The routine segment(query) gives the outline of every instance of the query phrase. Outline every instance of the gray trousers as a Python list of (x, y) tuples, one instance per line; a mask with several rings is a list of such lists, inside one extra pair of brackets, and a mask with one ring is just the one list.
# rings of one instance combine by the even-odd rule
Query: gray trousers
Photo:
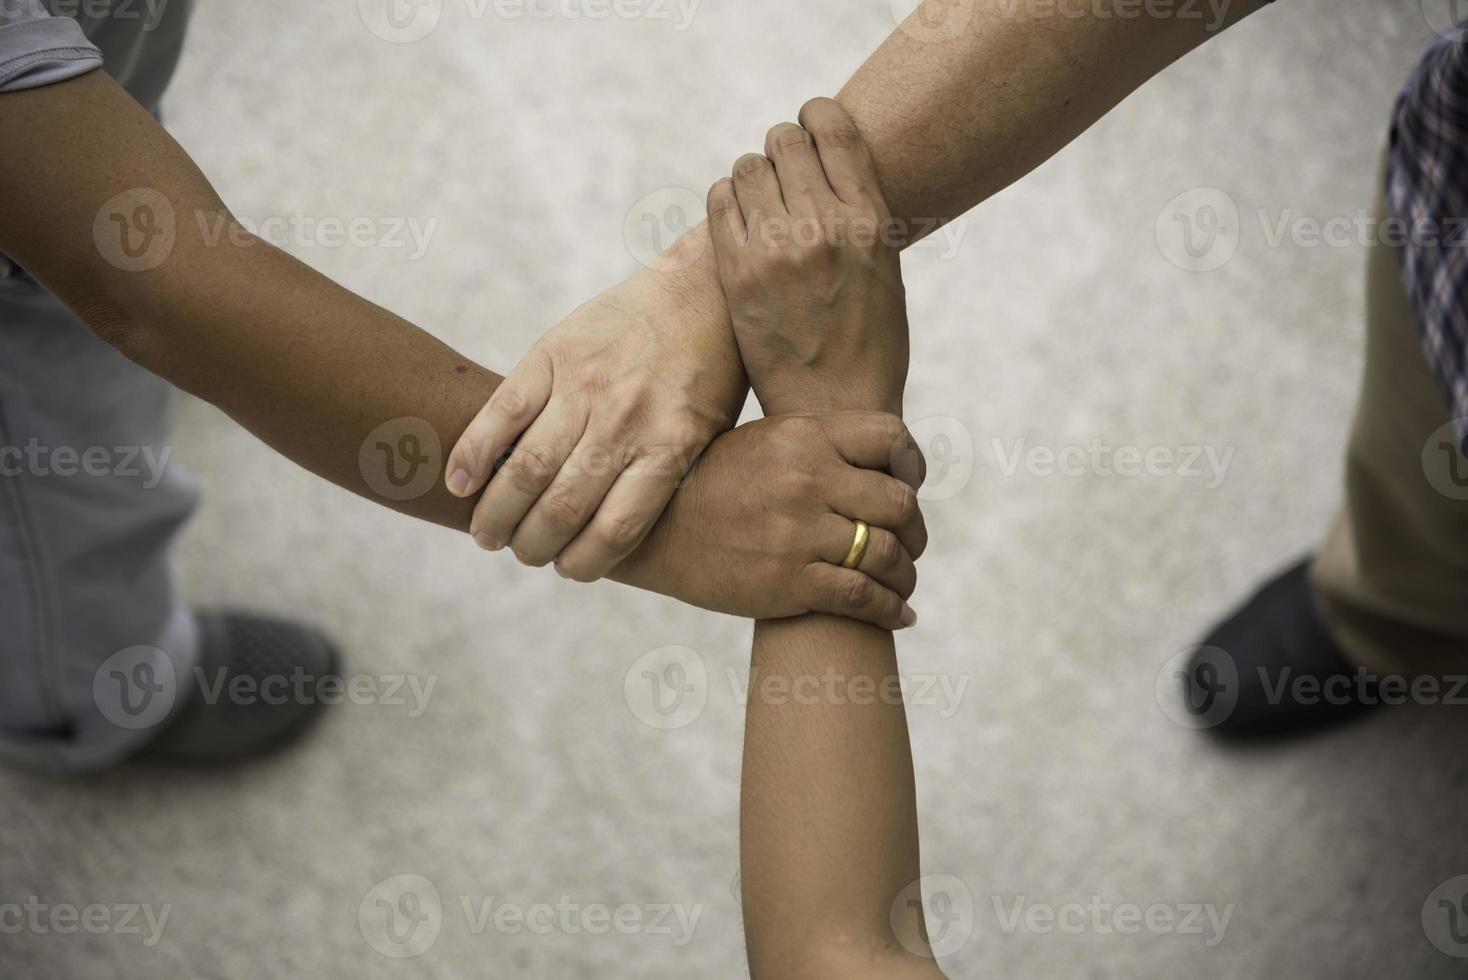
[[(61, 303), (23, 275), (0, 277), (0, 761), (60, 773), (84, 773), (115, 764), (146, 742), (171, 710), (176, 681), (188, 677), (197, 659), (196, 623), (174, 590), (168, 559), (172, 541), (198, 501), (197, 486), (173, 464), (168, 444), (174, 389), (91, 334)], [(140, 711), (164, 676), (171, 680), (168, 703)]]

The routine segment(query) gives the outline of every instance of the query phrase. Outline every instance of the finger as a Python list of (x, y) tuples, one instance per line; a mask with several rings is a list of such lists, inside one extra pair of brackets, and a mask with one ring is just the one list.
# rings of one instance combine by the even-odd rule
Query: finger
[(746, 154), (735, 162), (732, 174), (736, 198), (746, 222), (747, 236), (751, 241), (760, 234), (761, 223), (766, 221), (787, 222), (788, 218), (775, 171), (769, 160), (760, 154)]
[(585, 408), (575, 409), (555, 399), (523, 435), (505, 462), (495, 474), (477, 504), (471, 522), (470, 530), (477, 543), (488, 550), (499, 550), (511, 541), (519, 524), (544, 491), (549, 487), (584, 432), (587, 419)]
[(478, 492), (485, 486), (495, 465), (545, 408), (552, 391), (552, 378), (549, 364), (538, 351), (531, 351), (516, 367), (491, 396), (459, 438), (449, 456), (446, 468), (446, 486), (457, 496), (466, 497)]
[(897, 630), (916, 624), (916, 613), (894, 591), (878, 583), (871, 577), (856, 569), (845, 569), (833, 564), (817, 561), (806, 566), (804, 577), (809, 593), (807, 603), (814, 610), (857, 619), (888, 630)]
[(712, 185), (707, 197), (706, 211), (716, 249), (721, 257), (725, 254), (733, 255), (748, 242), (744, 215), (735, 192), (733, 179), (721, 178)]
[(837, 200), (827, 180), (810, 133), (799, 126), (789, 122), (779, 124), (769, 130), (766, 139), (765, 152), (775, 168), (786, 209), (793, 215), (804, 217), (817, 216)]
[(662, 513), (690, 465), (692, 460), (679, 460), (674, 453), (650, 453), (638, 458), (621, 473), (590, 522), (561, 553), (556, 563), (558, 572), (567, 578), (583, 582), (595, 581), (606, 576), (641, 544)]
[(526, 565), (540, 567), (554, 560), (576, 536), (593, 516), (625, 465), (607, 447), (613, 443), (609, 433), (594, 434), (589, 429), (544, 492), (538, 497), (513, 533), (510, 544), (518, 559)]
[(893, 532), (914, 559), (921, 557), (927, 542), (927, 532), (916, 494), (907, 484), (885, 473), (850, 467), (840, 472), (830, 481), (826, 491), (827, 502), (833, 511), (851, 520), (863, 520), (873, 527), (885, 528)]
[[(854, 567), (907, 599), (912, 595), (916, 587), (917, 573), (915, 563), (894, 533), (880, 527), (869, 526), (867, 544), (860, 562)], [(856, 525), (850, 520), (835, 514), (825, 514), (817, 530), (821, 543), (820, 557), (831, 564), (842, 565), (855, 538)]]
[(857, 126), (843, 107), (833, 99), (818, 98), (805, 103), (800, 112), (799, 121), (814, 141), (821, 165), (830, 186), (837, 197), (846, 204), (854, 206), (862, 205), (874, 208), (882, 219), (889, 215), (877, 174), (874, 160)]
[(895, 415), (879, 412), (847, 411), (824, 416), (822, 421), (828, 436), (839, 454), (853, 466), (890, 471), (915, 491), (921, 487), (926, 475), (926, 462), (920, 448), (903, 421)]
[(748, 239), (744, 216), (739, 204), (732, 179), (724, 178), (715, 183), (708, 194), (707, 211), (720, 282), (728, 296), (739, 295), (750, 280), (750, 269), (748, 265)]

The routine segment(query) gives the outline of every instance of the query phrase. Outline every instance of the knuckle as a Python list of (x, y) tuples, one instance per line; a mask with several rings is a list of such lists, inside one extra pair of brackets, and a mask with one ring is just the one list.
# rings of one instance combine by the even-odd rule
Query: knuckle
[(535, 447), (516, 448), (504, 468), (515, 488), (525, 493), (538, 493), (555, 470), (555, 457), (548, 447)]
[(629, 470), (639, 476), (675, 482), (683, 480), (693, 467), (693, 457), (671, 446), (663, 446), (644, 447), (638, 454), (634, 462), (629, 466)]
[(517, 553), (517, 558), (521, 565), (532, 568), (542, 568), (550, 563), (550, 557), (535, 553), (524, 551)]
[(844, 110), (832, 97), (818, 96), (808, 100), (803, 104), (798, 117), (802, 120), (815, 117), (833, 110), (844, 114)]
[(721, 192), (715, 192), (708, 197), (707, 212), (711, 217), (720, 218), (730, 217), (736, 214), (738, 210), (736, 201)]
[(804, 417), (791, 417), (782, 421), (777, 440), (773, 444), (778, 465), (793, 476), (810, 470), (824, 439), (824, 434), (818, 422)]
[(606, 400), (604, 404), (597, 406), (597, 414), (605, 419), (608, 429), (605, 437), (609, 445), (614, 445), (620, 441), (615, 434), (621, 434), (642, 430), (653, 412), (641, 395), (635, 397)]
[(842, 597), (848, 608), (859, 609), (865, 609), (875, 600), (875, 586), (872, 580), (864, 574), (855, 574), (846, 579), (844, 583), (840, 586)]
[(529, 567), (539, 568), (548, 564), (553, 556), (543, 553), (539, 547), (518, 542), (512, 540), (511, 550), (520, 564)]
[(569, 559), (562, 559), (558, 564), (558, 568), (568, 579), (583, 584), (597, 581), (604, 576), (600, 570), (591, 564), (588, 560), (580, 558), (573, 558)]
[(915, 568), (907, 577), (899, 594), (902, 599), (909, 600), (916, 590), (918, 573)]
[(492, 398), (490, 403), (493, 411), (500, 416), (509, 420), (520, 420), (528, 414), (529, 408), (529, 401), (525, 394), (517, 389), (502, 386)]
[(644, 529), (643, 523), (635, 517), (626, 515), (617, 515), (607, 518), (597, 532), (605, 551), (614, 556), (620, 556), (631, 551), (640, 539)]
[(921, 518), (917, 497), (907, 486), (899, 482), (895, 482), (894, 497), (894, 511), (900, 523), (905, 524)]
[(902, 527), (910, 521), (913, 503), (913, 495), (906, 485), (895, 479), (884, 479), (880, 490), (873, 489), (874, 516), (878, 516), (878, 522), (882, 527), (895, 528)]
[(748, 153), (737, 159), (733, 168), (733, 175), (738, 178), (751, 179), (759, 176), (769, 168), (769, 161), (762, 154)]
[(793, 151), (814, 146), (808, 131), (798, 126), (788, 123), (783, 123), (774, 127), (769, 131), (767, 139), (771, 147), (780, 151)]
[(680, 478), (687, 475), (716, 433), (716, 427), (691, 416), (677, 421), (670, 421), (659, 426), (639, 451), (641, 471)]
[(909, 435), (906, 442), (899, 451), (905, 460), (909, 460), (911, 465), (915, 470), (916, 479), (920, 487), (926, 482), (928, 471), (928, 464), (926, 456), (916, 442)]
[(824, 435), (824, 427), (818, 418), (807, 415), (790, 415), (782, 418), (780, 422), (782, 433), (795, 442), (797, 446), (803, 448), (813, 441)]
[(841, 253), (841, 245), (823, 235), (817, 239), (795, 251), (795, 265), (804, 270), (825, 272), (835, 266)]
[(848, 119), (821, 127), (821, 140), (831, 148), (842, 150), (850, 150), (857, 149), (863, 146), (863, 139), (858, 129)]
[(602, 395), (612, 387), (612, 379), (610, 374), (604, 367), (590, 368), (582, 377), (582, 387), (594, 397)]
[(818, 133), (823, 144), (840, 149), (847, 149), (861, 146), (863, 141), (860, 131), (844, 108), (834, 100), (823, 96), (808, 101), (802, 108), (799, 118), (807, 129)]
[(817, 499), (822, 487), (822, 482), (813, 469), (798, 459), (794, 464), (785, 470), (785, 488), (788, 495), (796, 504), (804, 505)]
[(877, 566), (883, 568), (891, 568), (897, 565), (899, 560), (899, 545), (894, 535), (889, 532), (884, 532), (880, 534), (874, 534), (869, 542), (869, 548), (872, 553), (872, 557)]
[(586, 508), (584, 498), (573, 490), (559, 490), (543, 497), (541, 503), (544, 510), (544, 518), (553, 529), (562, 532), (576, 530), (584, 521)]
[(653, 447), (654, 451), (669, 452), (679, 456), (684, 456), (703, 447), (710, 440), (704, 426), (689, 418), (681, 421), (668, 423), (662, 426), (659, 435), (659, 444)]
[(912, 442), (910, 434), (904, 421), (898, 416), (886, 412), (877, 414), (875, 422), (880, 433), (894, 449), (900, 446), (905, 441)]
[(748, 262), (736, 261), (728, 271), (721, 273), (721, 280), (727, 292), (739, 297), (747, 297), (754, 292), (760, 281), (760, 277), (755, 267)]

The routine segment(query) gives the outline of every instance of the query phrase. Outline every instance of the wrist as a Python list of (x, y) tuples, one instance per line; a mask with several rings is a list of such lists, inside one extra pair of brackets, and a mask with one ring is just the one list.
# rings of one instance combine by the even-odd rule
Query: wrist
[(750, 388), (718, 274), (707, 225), (702, 223), (675, 242), (667, 252), (633, 276), (654, 293), (653, 308), (672, 311), (667, 317), (655, 317), (652, 322), (666, 324), (670, 335), (665, 339), (672, 349), (693, 349), (702, 367), (696, 380), (708, 402), (720, 406), (719, 432), (734, 426)]
[(803, 372), (775, 372), (769, 377), (755, 379), (754, 386), (766, 415), (813, 413), (827, 413), (856, 410), (865, 411), (881, 411), (901, 415), (903, 386), (900, 380), (855, 377), (841, 378), (828, 372), (817, 375)]

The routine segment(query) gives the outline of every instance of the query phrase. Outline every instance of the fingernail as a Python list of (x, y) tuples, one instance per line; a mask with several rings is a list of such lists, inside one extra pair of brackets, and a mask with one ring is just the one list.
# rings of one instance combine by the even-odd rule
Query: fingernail
[(910, 606), (904, 603), (900, 617), (900, 621), (903, 628), (909, 628), (915, 625), (917, 621), (917, 614)]
[(474, 535), (475, 542), (483, 549), (491, 552), (500, 550), (502, 546), (497, 540), (485, 532), (481, 532)]
[(447, 486), (450, 492), (457, 496), (463, 496), (466, 492), (469, 485), (469, 476), (465, 470), (461, 468), (454, 470), (448, 479)]

